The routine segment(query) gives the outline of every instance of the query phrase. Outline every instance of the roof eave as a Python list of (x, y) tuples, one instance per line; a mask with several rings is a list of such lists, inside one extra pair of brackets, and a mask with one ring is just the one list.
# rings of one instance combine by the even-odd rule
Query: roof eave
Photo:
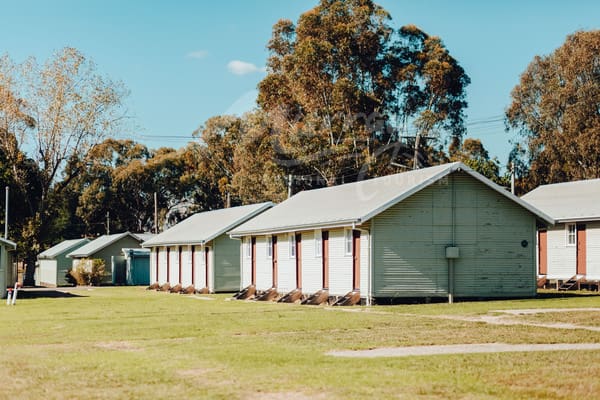
[(558, 218), (556, 219), (556, 223), (566, 223), (583, 222), (587, 222), (600, 221), (600, 216), (588, 216), (586, 217), (576, 217), (562, 218)]
[(246, 236), (259, 235), (282, 234), (287, 233), (320, 229), (330, 229), (350, 227), (354, 225), (360, 225), (363, 221), (359, 218), (333, 222), (329, 223), (315, 223), (299, 225), (294, 225), (278, 227), (273, 227), (262, 229), (229, 232), (229, 236), (233, 238), (240, 238)]
[(194, 241), (186, 241), (170, 242), (148, 243), (143, 243), (141, 244), (142, 248), (167, 247), (172, 246), (177, 246), (200, 245), (200, 246), (204, 245), (210, 241), (202, 240), (196, 240)]

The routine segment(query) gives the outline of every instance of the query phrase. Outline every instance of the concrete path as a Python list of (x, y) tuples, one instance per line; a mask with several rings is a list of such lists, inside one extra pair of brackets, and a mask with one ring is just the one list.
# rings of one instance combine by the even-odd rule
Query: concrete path
[(366, 350), (352, 350), (332, 351), (325, 354), (338, 357), (372, 358), (383, 357), (397, 357), (460, 354), (488, 353), (511, 352), (557, 351), (576, 350), (600, 350), (600, 343), (566, 344), (516, 344), (489, 343), (485, 344), (471, 344), (449, 345), (400, 347), (392, 348), (382, 348)]

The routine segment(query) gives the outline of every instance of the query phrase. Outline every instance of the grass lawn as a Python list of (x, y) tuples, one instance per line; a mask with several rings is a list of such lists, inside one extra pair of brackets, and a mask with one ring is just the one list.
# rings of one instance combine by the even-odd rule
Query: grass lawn
[[(600, 332), (581, 329), (570, 330), (521, 325), (496, 325), (441, 317), (477, 316), (505, 309), (600, 307), (600, 296), (555, 297), (548, 294), (542, 299), (529, 300), (386, 306), (347, 309), (236, 301), (226, 301), (226, 295), (211, 295), (212, 301), (187, 296), (146, 291), (141, 287), (74, 289), (75, 297), (20, 299), (14, 308), (0, 303), (0, 399), (63, 399), (150, 398), (303, 399), (406, 398), (449, 399), (595, 398), (600, 391), (600, 351), (526, 352), (368, 359), (335, 358), (324, 354), (331, 350), (438, 344), (491, 343), (600, 343)], [(581, 311), (519, 316), (524, 321), (564, 322), (598, 326), (598, 313)]]

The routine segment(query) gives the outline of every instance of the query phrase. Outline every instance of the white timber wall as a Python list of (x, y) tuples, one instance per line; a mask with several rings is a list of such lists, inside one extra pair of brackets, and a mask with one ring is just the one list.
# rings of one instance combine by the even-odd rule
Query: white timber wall
[(273, 286), (272, 275), (272, 258), (267, 253), (268, 236), (258, 236), (256, 239), (256, 290), (267, 290)]
[(369, 271), (370, 253), (370, 233), (367, 231), (361, 231), (360, 248), (360, 287), (359, 287), (362, 298), (366, 298), (368, 294)]
[(178, 256), (178, 246), (170, 246), (169, 257), (169, 273), (168, 282), (173, 286), (179, 283)]
[(600, 221), (598, 222), (590, 222), (586, 224), (586, 241), (587, 245), (586, 258), (586, 278), (590, 280), (600, 280)]
[(277, 287), (279, 292), (286, 293), (296, 289), (296, 258), (290, 255), (290, 235), (286, 234), (282, 234), (278, 236), (278, 278)]
[(194, 274), (195, 280), (194, 284), (196, 288), (201, 289), (208, 286), (206, 280), (206, 276), (205, 253), (204, 254), (205, 246), (196, 246), (193, 254), (194, 260), (194, 265), (195, 269)]
[(547, 261), (548, 265), (547, 276), (548, 279), (566, 279), (570, 278), (576, 274), (576, 245), (567, 245), (567, 237), (565, 224), (558, 224), (553, 227), (549, 227), (547, 231), (547, 245), (548, 253)]
[(57, 260), (43, 260), (39, 260), (39, 270), (38, 268), (39, 275), (38, 280), (41, 285), (50, 285), (54, 286), (57, 285)]
[(242, 287), (244, 288), (251, 285), (252, 281), (251, 260), (251, 256), (249, 250), (247, 253), (247, 246), (251, 246), (251, 236), (244, 236), (240, 242), (241, 264), (242, 283)]
[(353, 275), (352, 254), (345, 254), (345, 232), (343, 228), (329, 231), (329, 294), (332, 296), (342, 296), (353, 290)]
[(182, 269), (181, 283), (184, 288), (192, 284), (192, 264), (191, 259), (192, 261), (191, 246), (186, 244), (182, 249)]
[(307, 231), (302, 233), (302, 284), (302, 292), (308, 294), (312, 294), (322, 289), (323, 288), (322, 275), (322, 256), (316, 256), (315, 237), (317, 235), (321, 235), (321, 231)]
[(158, 281), (161, 285), (167, 282), (168, 282), (167, 271), (167, 247), (160, 247), (159, 250), (159, 277)]
[(150, 268), (150, 283), (158, 282), (158, 278), (156, 268), (157, 264), (156, 261), (156, 257), (157, 247), (153, 247), (151, 248), (150, 257), (150, 264), (149, 262)]

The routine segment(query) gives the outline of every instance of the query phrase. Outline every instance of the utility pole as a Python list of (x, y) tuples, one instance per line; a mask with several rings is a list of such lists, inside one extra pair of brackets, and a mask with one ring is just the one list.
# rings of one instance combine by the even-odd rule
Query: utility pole
[(511, 162), (511, 193), (514, 194), (515, 194), (515, 175), (514, 162)]
[(8, 227), (9, 207), (9, 186), (6, 186), (5, 189), (5, 225), (4, 238), (8, 240)]
[(413, 170), (419, 169), (418, 164), (419, 145), (420, 143), (420, 136), (417, 132), (415, 139), (414, 153), (413, 162)]
[(107, 220), (106, 221), (106, 230), (108, 236), (110, 233), (110, 215), (109, 211), (107, 211), (106, 216)]
[(226, 201), (226, 208), (230, 208), (231, 206), (231, 199), (230, 192), (227, 192)]

